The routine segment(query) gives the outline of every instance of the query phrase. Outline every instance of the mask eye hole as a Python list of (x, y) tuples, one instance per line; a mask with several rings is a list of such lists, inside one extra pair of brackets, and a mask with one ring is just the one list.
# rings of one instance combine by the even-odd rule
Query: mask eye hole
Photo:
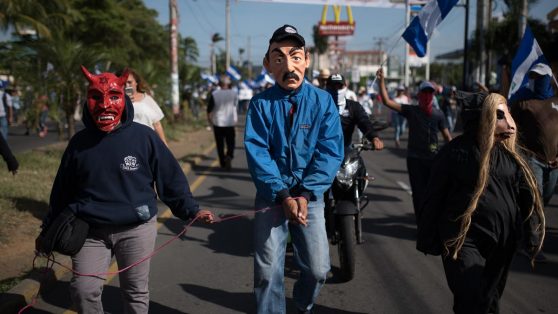
[(503, 110), (497, 109), (496, 114), (497, 119), (500, 120), (501, 120), (505, 118), (505, 114)]

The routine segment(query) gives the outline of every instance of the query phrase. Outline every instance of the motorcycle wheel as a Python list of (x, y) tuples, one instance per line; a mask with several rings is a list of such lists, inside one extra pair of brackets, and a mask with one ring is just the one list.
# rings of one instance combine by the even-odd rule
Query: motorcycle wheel
[(338, 252), (340, 263), (341, 276), (344, 281), (349, 281), (354, 278), (355, 268), (355, 251), (356, 245), (354, 216), (352, 215), (336, 216), (339, 235), (338, 248)]

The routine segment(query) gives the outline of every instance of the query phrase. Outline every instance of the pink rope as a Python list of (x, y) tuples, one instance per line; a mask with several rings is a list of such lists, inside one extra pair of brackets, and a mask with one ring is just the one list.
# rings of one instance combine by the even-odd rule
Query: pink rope
[[(53, 254), (46, 256), (47, 260), (47, 266), (42, 268), (42, 272), (46, 273), (53, 268), (54, 264), (57, 264), (66, 269), (79, 276), (96, 277), (115, 275), (126, 271), (142, 263), (156, 255), (164, 248), (174, 241), (176, 240), (186, 233), (188, 229), (199, 217), (194, 217), (188, 224), (184, 226), (183, 230), (159, 246), (151, 253), (137, 261), (126, 267), (113, 272), (108, 272), (89, 274), (80, 273), (67, 266), (62, 264), (56, 260)], [(235, 215), (224, 218), (220, 218), (214, 221), (214, 223), (219, 223), (225, 221), (231, 220), (253, 215), (259, 212), (263, 212), (274, 208), (281, 207), (279, 205), (275, 206), (258, 209), (248, 213)], [(40, 290), (32, 299), (30, 303), (18, 311), (19, 314), (32, 307), (36, 304)], [(35, 265), (36, 259), (41, 256), (37, 253), (33, 259), (33, 269), (36, 269)]]

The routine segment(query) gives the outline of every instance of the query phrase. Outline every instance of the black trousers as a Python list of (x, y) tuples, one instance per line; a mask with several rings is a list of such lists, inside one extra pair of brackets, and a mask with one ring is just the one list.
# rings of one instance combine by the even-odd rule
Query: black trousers
[[(234, 126), (228, 127), (222, 127), (214, 126), (213, 129), (216, 143), (217, 151), (221, 167), (225, 167), (225, 162), (227, 158), (232, 159), (234, 158), (235, 138), (235, 130)], [(225, 142), (227, 149), (225, 154)]]
[(515, 242), (511, 241), (503, 246), (492, 245), (493, 241), (485, 239), (474, 240), (468, 237), (465, 242), (458, 256), (458, 260), (454, 260), (449, 256), (443, 258), (443, 264), (448, 284), (454, 296), (454, 303), (453, 307), (454, 313), (461, 314), (474, 314), (499, 313), (499, 302), (506, 284), (509, 268), (516, 250)]
[(411, 185), (413, 206), (415, 215), (417, 218), (422, 205), (426, 191), (431, 169), (433, 165), (433, 160), (423, 159), (411, 157), (407, 157), (407, 167), (409, 176), (409, 180)]

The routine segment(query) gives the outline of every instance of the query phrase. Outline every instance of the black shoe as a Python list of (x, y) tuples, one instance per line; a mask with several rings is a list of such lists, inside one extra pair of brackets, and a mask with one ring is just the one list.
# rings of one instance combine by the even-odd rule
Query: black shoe
[(311, 314), (313, 313), (312, 310), (298, 310), (297, 313), (302, 314)]
[(224, 169), (227, 170), (231, 170), (232, 166), (232, 158), (228, 156), (225, 159), (224, 165)]

